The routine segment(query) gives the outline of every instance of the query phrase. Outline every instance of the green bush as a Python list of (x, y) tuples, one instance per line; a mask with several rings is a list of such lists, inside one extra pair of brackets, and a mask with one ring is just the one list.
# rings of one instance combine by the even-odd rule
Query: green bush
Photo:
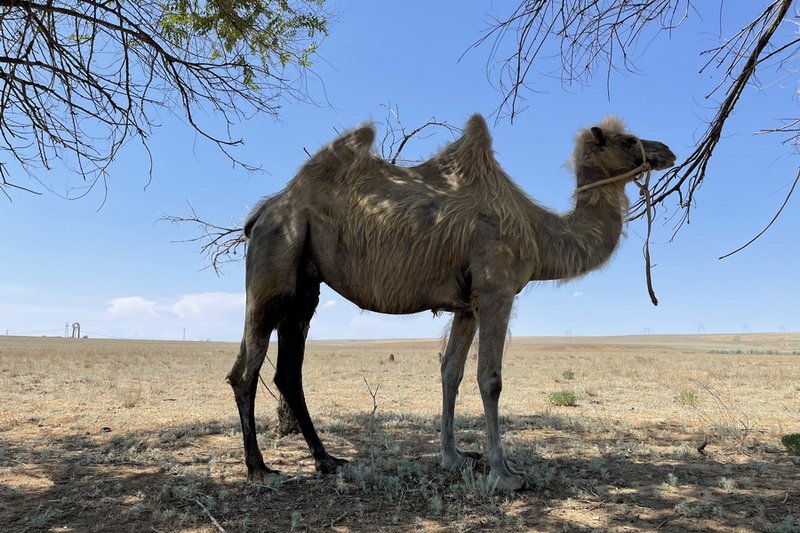
[(696, 406), (697, 402), (697, 396), (694, 391), (684, 390), (679, 393), (677, 397), (677, 401), (682, 405), (687, 406)]
[(549, 395), (549, 400), (553, 405), (560, 406), (577, 406), (578, 397), (574, 392), (570, 390), (566, 389), (554, 392)]
[(564, 370), (566, 371), (562, 372), (562, 377), (567, 380), (571, 380), (575, 378), (575, 373), (571, 370)]
[(781, 441), (784, 446), (787, 450), (790, 455), (795, 455), (800, 456), (800, 433), (796, 433), (792, 434), (789, 434), (782, 437)]

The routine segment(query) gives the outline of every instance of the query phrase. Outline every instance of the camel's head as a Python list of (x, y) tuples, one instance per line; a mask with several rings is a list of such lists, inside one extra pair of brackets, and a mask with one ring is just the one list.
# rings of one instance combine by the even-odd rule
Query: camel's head
[[(643, 162), (643, 154), (653, 170), (660, 170), (668, 168), (674, 165), (676, 157), (672, 151), (663, 143), (656, 141), (641, 139), (627, 132), (623, 122), (615, 117), (608, 117), (598, 125), (581, 131), (578, 136), (578, 140), (573, 158), (573, 162), (578, 169), (585, 166), (602, 168), (609, 177), (619, 175), (639, 167)], [(598, 179), (604, 177), (599, 175), (584, 176), (585, 179)], [(578, 183), (579, 186), (587, 183)]]

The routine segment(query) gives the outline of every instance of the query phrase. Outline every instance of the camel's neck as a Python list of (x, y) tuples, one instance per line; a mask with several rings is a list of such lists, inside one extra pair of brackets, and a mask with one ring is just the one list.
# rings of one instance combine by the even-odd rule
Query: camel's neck
[[(609, 184), (576, 194), (576, 202), (573, 210), (563, 215), (551, 214), (544, 219), (542, 224), (536, 224), (539, 241), (539, 263), (531, 279), (536, 280), (570, 279), (584, 274), (601, 266), (611, 257), (617, 246), (622, 232), (623, 218), (628, 208), (628, 200), (625, 194), (623, 184)], [(608, 177), (599, 171), (588, 168), (579, 168), (577, 184), (587, 183), (594, 180), (589, 175), (600, 177)]]

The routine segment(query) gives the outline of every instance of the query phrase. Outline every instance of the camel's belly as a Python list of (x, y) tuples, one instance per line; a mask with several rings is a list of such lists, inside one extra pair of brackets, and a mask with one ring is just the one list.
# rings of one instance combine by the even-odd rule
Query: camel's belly
[[(348, 222), (343, 223), (323, 216), (310, 217), (312, 259), (323, 281), (334, 290), (363, 309), (390, 314), (406, 314), (429, 310), (454, 310), (467, 308), (470, 304), (471, 285), (468, 266), (468, 234), (463, 231), (443, 234), (435, 221), (436, 217), (428, 213), (413, 214), (408, 220), (400, 219), (393, 210), (381, 205), (364, 204), (363, 209), (374, 208), (368, 216), (359, 209), (347, 211)], [(383, 221), (379, 208), (390, 211), (386, 221), (372, 226), (355, 224), (352, 220)]]
[(343, 297), (363, 309), (375, 312), (394, 314), (410, 314), (428, 310), (441, 311), (452, 311), (469, 308), (470, 298), (468, 292), (464, 290), (463, 283), (459, 284), (455, 274), (446, 279), (433, 279), (423, 275), (415, 276), (413, 271), (404, 276), (393, 279), (375, 279), (374, 273), (358, 269), (351, 275), (330, 272), (326, 275), (326, 269), (320, 268), (320, 273), (324, 282)]

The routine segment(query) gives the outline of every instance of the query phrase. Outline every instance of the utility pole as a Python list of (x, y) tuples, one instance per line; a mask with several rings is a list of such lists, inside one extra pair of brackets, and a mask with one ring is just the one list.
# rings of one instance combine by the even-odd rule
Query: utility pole
[(187, 341), (186, 340), (186, 330), (187, 329), (183, 328), (183, 342)]

